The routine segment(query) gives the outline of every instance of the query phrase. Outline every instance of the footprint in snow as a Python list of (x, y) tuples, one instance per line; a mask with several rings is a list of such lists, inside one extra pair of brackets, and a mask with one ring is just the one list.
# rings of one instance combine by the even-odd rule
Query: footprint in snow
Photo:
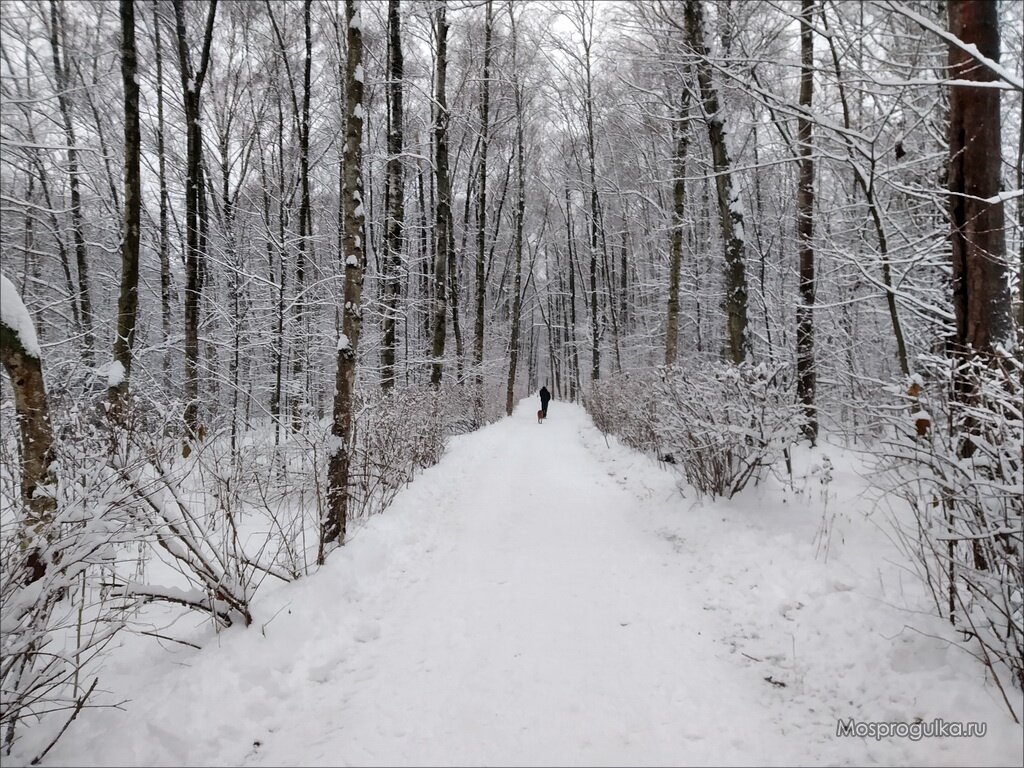
[(366, 643), (380, 638), (380, 626), (377, 622), (371, 621), (363, 621), (356, 629), (353, 636), (356, 641), (360, 643)]

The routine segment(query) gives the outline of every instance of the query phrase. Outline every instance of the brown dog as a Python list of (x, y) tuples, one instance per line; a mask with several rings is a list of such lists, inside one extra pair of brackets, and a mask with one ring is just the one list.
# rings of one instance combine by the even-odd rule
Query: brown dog
[(545, 417), (545, 413), (544, 413), (543, 409), (539, 410), (538, 409), (537, 415), (539, 424), (542, 424)]

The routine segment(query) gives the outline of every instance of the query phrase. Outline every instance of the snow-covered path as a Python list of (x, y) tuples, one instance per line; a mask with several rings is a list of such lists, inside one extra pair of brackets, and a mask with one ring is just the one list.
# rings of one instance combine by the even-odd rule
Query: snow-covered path
[[(812, 491), (784, 503), (766, 491), (748, 497), (747, 506), (682, 499), (671, 476), (640, 455), (604, 441), (581, 408), (553, 401), (548, 422), (537, 425), (533, 399), (521, 403), (512, 417), (453, 441), (441, 462), (418, 477), (384, 514), (370, 520), (312, 577), (262, 593), (254, 608), (256, 625), (206, 638), (203, 650), (132, 648), (114, 658), (104, 679), (113, 700), (131, 699), (125, 710), (87, 710), (44, 762), (48, 765), (595, 765), (1020, 764), (1019, 734), (992, 688), (981, 685), (981, 667), (963, 665), (963, 652), (941, 638), (943, 624), (920, 613), (911, 632), (903, 605), (920, 605), (920, 593), (894, 592), (878, 537), (858, 539), (870, 526), (850, 513), (853, 496), (833, 500), (833, 553), (825, 559), (813, 539), (822, 514), (809, 501)], [(836, 719), (869, 720), (981, 720), (990, 726), (985, 739), (881, 740), (836, 737)], [(809, 471), (806, 488), (819, 487)]]
[[(353, 683), (341, 679), (332, 699), (344, 706), (343, 730), (323, 742), (323, 761), (341, 753), (356, 763), (583, 764), (744, 762), (754, 755), (789, 763), (781, 739), (773, 738), (764, 711), (753, 708), (750, 676), (717, 656), (713, 641), (700, 635), (702, 597), (682, 590), (687, 563), (673, 555), (671, 544), (643, 532), (629, 516), (637, 501), (586, 449), (568, 408), (552, 405), (548, 422), (538, 426), (523, 409), (481, 438), (457, 447), (447, 468), (451, 485), (439, 547), (398, 583), (396, 603), (381, 611), (380, 636), (363, 668), (368, 676)], [(288, 760), (287, 754), (267, 752), (268, 765)], [(730, 722), (727, 712), (745, 711), (744, 722)]]

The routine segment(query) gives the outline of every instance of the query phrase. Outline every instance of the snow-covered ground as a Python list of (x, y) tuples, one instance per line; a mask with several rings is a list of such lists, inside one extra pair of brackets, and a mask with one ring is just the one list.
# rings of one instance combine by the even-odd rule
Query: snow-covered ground
[[(1023, 764), (1021, 735), (980, 663), (966, 655), (945, 623), (930, 616), (923, 588), (905, 567), (863, 494), (854, 459), (835, 448), (797, 456), (795, 491), (773, 480), (730, 502), (711, 502), (680, 495), (674, 474), (598, 433), (583, 409), (555, 401), (544, 425), (537, 425), (534, 400), (522, 402), (513, 417), (452, 441), (443, 461), (418, 477), (385, 514), (371, 519), (315, 576), (261, 593), (250, 629), (171, 631), (206, 645), (200, 650), (127, 635), (101, 680), (107, 702), (127, 700), (122, 709), (91, 709), (82, 713), (43, 765), (594, 765)], [(837, 738), (837, 719), (861, 722), (976, 721), (988, 724), (984, 738)], [(30, 728), (18, 749), (25, 760), (41, 748)], [(823, 452), (834, 464), (831, 481), (823, 483)]]

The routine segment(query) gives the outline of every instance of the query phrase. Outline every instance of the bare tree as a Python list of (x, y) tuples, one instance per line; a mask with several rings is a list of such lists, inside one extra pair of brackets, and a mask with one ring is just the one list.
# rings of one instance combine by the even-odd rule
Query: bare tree
[(727, 317), (727, 346), (728, 358), (735, 363), (743, 362), (749, 352), (750, 344), (747, 327), (747, 286), (745, 270), (745, 243), (744, 214), (738, 188), (734, 182), (729, 148), (727, 144), (724, 118), (714, 80), (705, 42), (706, 34), (702, 0), (686, 0), (684, 11), (687, 40), (696, 57), (697, 75), (712, 153), (718, 209), (725, 251), (725, 293), (724, 306)]
[(434, 283), (435, 289), (434, 304), (431, 384), (439, 386), (442, 378), (446, 336), (448, 281), (447, 273), (450, 256), (449, 251), (454, 249), (454, 240), (452, 231), (451, 188), (449, 173), (448, 138), (449, 115), (446, 92), (447, 54), (447, 39), (449, 27), (446, 18), (446, 0), (441, 0), (435, 12), (436, 53), (435, 116), (434, 124), (435, 164), (437, 193), (434, 265)]
[(477, 255), (475, 269), (474, 363), (476, 367), (476, 397), (477, 423), (483, 423), (483, 403), (484, 393), (483, 372), (486, 290), (487, 199), (487, 178), (490, 119), (490, 88), (492, 45), (492, 0), (486, 0), (484, 42), (480, 105), (480, 155), (478, 171), (477, 208)]
[(403, 89), (404, 63), (402, 50), (400, 0), (388, 0), (388, 52), (390, 63), (389, 84), (389, 105), (387, 135), (387, 153), (385, 255), (383, 267), (383, 335), (381, 353), (381, 386), (386, 391), (392, 389), (395, 383), (395, 369), (396, 323), (401, 287), (399, 278), (403, 253), (404, 200), (404, 178), (401, 154), (403, 150)]
[[(171, 310), (171, 285), (169, 247), (169, 221), (170, 205), (166, 169), (165, 132), (163, 82), (163, 63), (161, 25), (158, 0), (153, 0), (153, 32), (155, 49), (157, 118), (156, 134), (157, 144), (159, 188), (159, 239), (158, 250), (160, 269), (161, 318), (164, 347), (170, 345), (172, 319)], [(170, 389), (170, 351), (165, 348), (163, 355), (163, 364), (164, 386)]]
[(517, 190), (512, 251), (514, 255), (514, 267), (512, 305), (512, 325), (509, 346), (509, 366), (506, 387), (506, 414), (512, 415), (514, 402), (514, 392), (519, 352), (522, 309), (522, 281), (523, 223), (525, 207), (524, 143), (523, 126), (524, 122), (522, 88), (518, 66), (518, 43), (516, 32), (514, 9), (510, 4), (509, 11), (511, 30), (513, 85), (516, 116), (516, 162)]
[(814, 64), (813, 25), (814, 0), (802, 0), (801, 30), (801, 70), (799, 103), (801, 108), (798, 119), (799, 183), (797, 205), (797, 230), (799, 245), (799, 286), (800, 298), (796, 310), (796, 357), (798, 398), (804, 407), (805, 415), (804, 434), (813, 445), (817, 438), (818, 422), (815, 404), (816, 376), (815, 367), (813, 306), (815, 302), (815, 268), (813, 244), (814, 182), (814, 167), (812, 139), (812, 117), (810, 113), (812, 105)]
[(117, 330), (114, 343), (112, 372), (108, 380), (111, 414), (115, 421), (123, 422), (126, 414), (138, 304), (139, 258), (141, 209), (141, 185), (140, 162), (141, 147), (138, 72), (135, 37), (134, 0), (120, 0), (121, 35), (121, 65), (124, 94), (124, 165), (124, 215), (123, 220), (121, 282), (118, 304)]
[(672, 157), (673, 199), (670, 245), (670, 263), (665, 344), (665, 365), (675, 365), (678, 353), (679, 303), (680, 278), (683, 244), (683, 231), (685, 208), (685, 180), (686, 162), (689, 140), (689, 91), (684, 87), (681, 94), (679, 110), (672, 120), (672, 132), (675, 138)]
[(173, 0), (178, 55), (182, 85), (187, 137), (185, 206), (186, 210), (186, 266), (184, 347), (185, 357), (185, 402), (184, 422), (191, 438), (195, 438), (199, 432), (199, 333), (206, 223), (205, 186), (203, 179), (202, 154), (201, 94), (209, 63), (218, 0), (210, 0), (202, 49), (197, 67), (193, 67), (187, 38), (184, 0)]
[[(89, 283), (89, 274), (80, 189), (80, 165), (78, 155), (78, 148), (72, 115), (69, 56), (66, 41), (66, 32), (62, 13), (58, 12), (58, 2), (50, 0), (50, 42), (58, 100), (66, 143), (68, 184), (70, 192), (70, 209), (76, 265), (78, 273), (77, 302), (80, 314), (83, 343), (83, 360), (88, 366), (93, 362), (94, 346), (94, 322)], [(58, 34), (62, 38), (63, 45), (58, 42)], [(60, 53), (63, 46), (63, 59)]]

